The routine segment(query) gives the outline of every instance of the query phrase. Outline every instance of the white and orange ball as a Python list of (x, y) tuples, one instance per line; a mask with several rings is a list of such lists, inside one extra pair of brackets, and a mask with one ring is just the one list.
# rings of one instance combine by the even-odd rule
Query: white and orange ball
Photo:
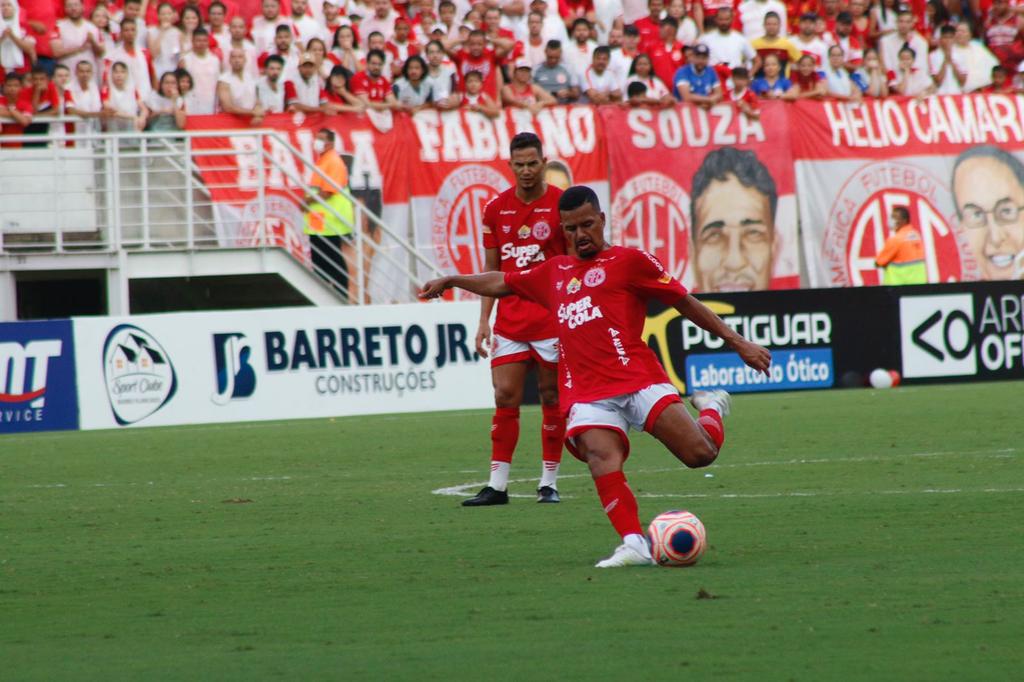
[(669, 567), (693, 565), (704, 552), (707, 544), (705, 527), (697, 516), (686, 510), (664, 512), (655, 517), (649, 525), (648, 534), (651, 545), (652, 556), (658, 565)]
[(872, 371), (869, 376), (869, 382), (872, 387), (878, 389), (882, 389), (891, 388), (899, 385), (901, 377), (897, 371), (879, 368)]

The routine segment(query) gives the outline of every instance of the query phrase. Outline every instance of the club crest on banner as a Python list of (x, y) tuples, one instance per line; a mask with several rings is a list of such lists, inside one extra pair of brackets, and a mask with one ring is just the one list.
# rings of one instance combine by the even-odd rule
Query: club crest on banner
[(648, 171), (637, 174), (625, 182), (614, 195), (611, 208), (612, 243), (637, 248), (652, 253), (667, 267), (675, 278), (682, 280), (689, 266), (689, 224), (690, 196), (677, 182), (667, 175), (654, 171)]
[(444, 271), (469, 274), (481, 271), (484, 263), (482, 241), (482, 223), (485, 206), (495, 197), (511, 185), (500, 172), (487, 166), (478, 164), (466, 164), (452, 171), (443, 181), (433, 203), (431, 219), (432, 241), (438, 266)]
[(822, 255), (826, 262), (831, 286), (857, 286), (881, 284), (881, 270), (875, 266), (875, 259), (890, 234), (888, 220), (894, 206), (904, 206), (909, 209), (912, 223), (921, 233), (929, 282), (948, 282), (976, 278), (971, 275), (972, 266), (956, 232), (945, 217), (955, 213), (948, 186), (927, 169), (910, 163), (879, 161), (862, 166), (842, 187), (829, 212), (825, 227)]
[(102, 358), (107, 394), (116, 422), (122, 426), (140, 421), (160, 410), (174, 397), (177, 389), (177, 378), (174, 366), (167, 352), (155, 338), (143, 329), (133, 325), (123, 324), (112, 329), (107, 336), (104, 346)]

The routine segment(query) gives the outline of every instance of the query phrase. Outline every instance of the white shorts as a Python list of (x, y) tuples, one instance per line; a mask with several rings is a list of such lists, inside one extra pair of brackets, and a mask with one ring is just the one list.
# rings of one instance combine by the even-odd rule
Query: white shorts
[(566, 440), (567, 449), (578, 459), (585, 461), (576, 448), (575, 437), (584, 431), (596, 428), (608, 429), (617, 432), (620, 436), (626, 449), (625, 454), (629, 456), (629, 444), (627, 433), (629, 429), (650, 431), (658, 417), (670, 404), (682, 401), (676, 387), (669, 383), (653, 384), (633, 393), (624, 394), (587, 403), (575, 403), (570, 410), (567, 421)]
[(559, 358), (557, 337), (533, 341), (523, 342), (511, 340), (494, 333), (491, 354), (491, 367), (517, 362), (526, 362), (533, 360), (552, 368), (557, 367)]

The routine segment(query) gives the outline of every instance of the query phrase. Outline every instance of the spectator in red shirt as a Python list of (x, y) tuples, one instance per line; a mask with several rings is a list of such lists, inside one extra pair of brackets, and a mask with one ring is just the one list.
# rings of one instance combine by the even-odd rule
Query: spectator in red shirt
[(593, 24), (597, 21), (597, 17), (593, 0), (558, 0), (558, 10), (559, 14), (568, 27), (577, 19), (582, 18), (586, 19)]
[(677, 70), (686, 63), (684, 47), (676, 38), (678, 29), (678, 21), (673, 17), (667, 17), (661, 20), (659, 28), (659, 36), (657, 41), (648, 45), (647, 52), (651, 59), (656, 76), (664, 83), (672, 83)]
[(465, 41), (465, 48), (457, 50), (453, 49), (462, 41), (458, 40), (448, 42), (446, 48), (456, 65), (460, 83), (459, 87), (464, 91), (464, 76), (471, 71), (478, 71), (483, 78), (483, 89), (490, 99), (497, 100), (502, 78), (500, 74), (500, 62), (513, 46), (510, 40), (499, 38), (494, 40), (494, 48), (486, 46), (486, 34), (481, 30), (475, 30), (470, 32)]
[[(60, 97), (57, 87), (51, 80), (45, 68), (37, 64), (32, 70), (28, 84), (20, 90), (16, 104), (18, 111), (28, 116), (30, 123), (25, 126), (24, 135), (47, 135), (49, 131), (49, 124), (45, 122), (39, 122), (39, 118), (47, 118), (59, 115), (61, 103)], [(46, 146), (46, 142), (24, 143), (23, 147), (41, 147)]]
[(736, 107), (739, 111), (749, 118), (757, 120), (760, 116), (757, 96), (750, 88), (750, 73), (746, 67), (735, 67), (731, 75), (733, 86), (729, 93), (728, 98)]
[(993, 0), (992, 5), (985, 23), (985, 41), (990, 49), (1008, 73), (1015, 73), (1024, 55), (1024, 47), (1016, 14), (1010, 8), (1008, 0)]
[(496, 118), (501, 112), (500, 104), (483, 91), (483, 75), (477, 71), (469, 71), (463, 76), (465, 90), (462, 96), (460, 107), (472, 111), (481, 113), (490, 118)]
[(385, 62), (385, 55), (382, 50), (374, 49), (368, 53), (366, 60), (366, 70), (355, 74), (352, 78), (350, 84), (351, 92), (363, 102), (367, 108), (378, 110), (387, 110), (395, 108), (397, 101), (392, 92), (391, 85), (388, 79), (382, 75)]
[(1002, 65), (998, 65), (992, 68), (991, 75), (992, 80), (991, 84), (983, 88), (981, 92), (995, 94), (1013, 94), (1015, 91), (1012, 80), (1009, 77), (1008, 71)]
[[(0, 132), (1, 136), (15, 136), (24, 134), (24, 127), (31, 122), (31, 116), (25, 114), (18, 109), (17, 104), (20, 93), (23, 88), (23, 78), (21, 74), (11, 72), (6, 75), (0, 99), (0, 117), (15, 119), (15, 124), (4, 123)], [(0, 148), (6, 147), (11, 148), (20, 147), (21, 143), (7, 142), (9, 143), (0, 143)]]
[(51, 73), (56, 62), (53, 56), (51, 37), (56, 30), (57, 10), (58, 3), (39, 0), (26, 3), (25, 7), (21, 8), (28, 30), (28, 35), (35, 39), (35, 46), (37, 62), (41, 64)]
[(795, 99), (820, 99), (824, 97), (827, 91), (826, 84), (824, 80), (817, 71), (816, 61), (812, 55), (804, 54), (798, 61), (796, 71), (790, 76), (794, 86), (791, 91), (792, 95)]
[(633, 24), (640, 33), (640, 52), (647, 52), (649, 44), (655, 43), (659, 40), (661, 15), (664, 9), (664, 0), (648, 0), (649, 15), (638, 20)]

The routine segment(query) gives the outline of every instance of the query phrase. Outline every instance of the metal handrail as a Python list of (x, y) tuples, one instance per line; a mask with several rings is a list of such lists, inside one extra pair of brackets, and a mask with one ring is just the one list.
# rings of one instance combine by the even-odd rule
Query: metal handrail
[[(67, 144), (94, 152), (81, 157), (106, 164), (106, 170), (95, 187), (84, 191), (99, 198), (91, 209), (67, 209), (100, 211), (98, 238), (87, 243), (89, 248), (123, 252), (125, 248), (152, 249), (151, 228), (181, 224), (149, 217), (153, 209), (183, 210), (186, 217), (185, 251), (192, 251), (210, 242), (195, 231), (207, 218), (195, 212), (198, 206), (216, 207), (212, 192), (220, 185), (202, 183), (197, 175), (209, 169), (199, 167), (194, 156), (214, 155), (214, 150), (197, 150), (195, 155), (189, 153), (192, 140), (241, 135), (258, 139), (252, 149), (217, 150), (216, 155), (255, 155), (259, 182), (256, 193), (260, 210), (256, 246), (263, 248), (276, 246), (267, 233), (265, 201), (268, 171), (286, 178), (286, 191), (304, 212), (309, 210), (313, 193), (305, 177), (319, 177), (327, 185), (353, 202), (354, 214), (352, 222), (324, 203), (325, 212), (351, 228), (356, 246), (355, 256), (327, 260), (341, 274), (340, 264), (347, 264), (350, 286), (343, 286), (339, 274), (328, 272), (314, 263), (302, 263), (354, 303), (367, 302), (367, 291), (372, 284), (387, 289), (391, 283), (379, 268), (368, 268), (371, 259), (397, 268), (410, 287), (390, 287), (402, 300), (423, 282), (418, 272), (442, 274), (437, 266), (419, 254), (415, 246), (373, 213), (345, 187), (340, 187), (276, 130), (263, 128), (244, 130), (163, 132), (143, 131), (65, 133), (4, 135), (0, 143), (28, 142), (50, 147), (55, 169), (60, 152)], [(148, 185), (150, 173), (176, 173), (184, 176), (183, 186)], [(170, 170), (151, 171), (143, 167), (122, 170), (120, 162), (158, 159), (166, 163)], [(385, 241), (374, 245), (373, 253), (364, 253), (363, 221), (373, 226)], [(277, 144), (296, 159), (303, 173), (291, 164), (280, 164), (267, 147)], [(137, 176), (142, 187), (127, 186), (128, 193), (139, 192), (143, 199), (136, 201), (130, 193), (127, 197), (118, 178)], [(152, 190), (167, 193), (168, 203), (152, 203), (147, 198)], [(56, 124), (81, 121), (79, 117), (48, 117), (45, 122)], [(334, 256), (343, 256), (342, 250), (323, 240), (318, 244)], [(65, 251), (62, 241), (64, 228), (54, 228), (57, 252)], [(134, 222), (124, 223), (122, 214), (127, 210), (140, 215)], [(180, 239), (172, 237), (165, 242), (169, 248), (181, 250)], [(357, 281), (360, 293), (354, 301), (351, 294)], [(0, 250), (8, 251), (11, 246), (0, 243)], [(390, 253), (395, 249), (405, 252), (404, 256)], [(125, 233), (125, 226), (132, 230), (131, 235)], [(134, 236), (141, 227), (140, 239)]]

